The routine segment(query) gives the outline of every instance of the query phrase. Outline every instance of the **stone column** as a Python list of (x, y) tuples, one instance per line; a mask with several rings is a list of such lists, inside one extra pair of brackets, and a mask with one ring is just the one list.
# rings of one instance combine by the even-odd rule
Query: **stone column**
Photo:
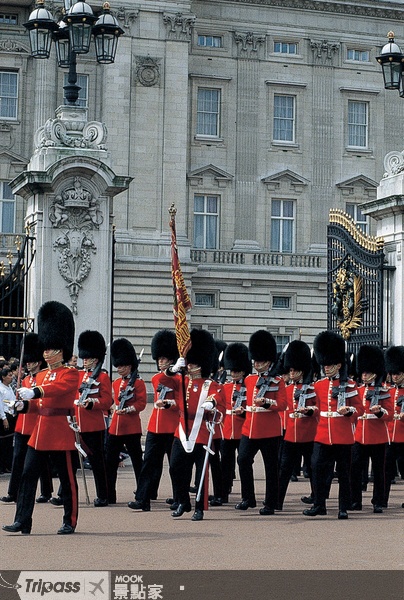
[(36, 132), (34, 153), (26, 170), (11, 182), (12, 193), (20, 195), (27, 201), (27, 211), (25, 221), (35, 239), (36, 255), (28, 276), (28, 305), (26, 309), (28, 316), (36, 317), (39, 307), (48, 300), (58, 300), (70, 307), (75, 317), (76, 335), (86, 329), (98, 329), (109, 342), (110, 338), (112, 303), (111, 285), (112, 273), (112, 202), (115, 195), (127, 189), (132, 178), (116, 176), (109, 165), (109, 155), (105, 147), (106, 131), (103, 123), (86, 121), (86, 110), (78, 107), (61, 106), (56, 111), (56, 119), (50, 119)]

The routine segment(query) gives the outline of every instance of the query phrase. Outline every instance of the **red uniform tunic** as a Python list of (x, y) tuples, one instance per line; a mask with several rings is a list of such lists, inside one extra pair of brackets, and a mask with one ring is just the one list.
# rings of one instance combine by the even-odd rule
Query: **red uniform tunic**
[[(112, 386), (109, 376), (106, 371), (101, 371), (98, 376), (96, 381), (91, 388), (97, 390), (96, 393), (88, 395), (88, 399), (94, 400), (91, 410), (87, 409), (83, 406), (77, 405), (80, 394), (78, 390), (76, 395), (75, 410), (77, 422), (81, 432), (103, 431), (106, 427), (104, 415), (110, 408), (113, 402), (112, 397)], [(91, 371), (79, 370), (79, 388), (82, 383), (86, 383), (91, 376)]]
[(53, 369), (44, 369), (37, 374), (36, 387), (39, 391), (41, 396), (39, 399), (31, 400), (29, 404), (29, 412), (37, 410), (38, 416), (32, 433), (28, 442), (29, 446), (42, 451), (75, 450), (75, 435), (69, 424), (67, 417), (74, 415), (74, 401), (78, 387), (79, 373), (77, 369), (63, 365)]
[(242, 430), (242, 434), (251, 439), (255, 439), (275, 437), (281, 436), (283, 432), (283, 427), (280, 413), (287, 408), (285, 384), (283, 378), (279, 377), (271, 377), (269, 390), (264, 394), (264, 399), (274, 401), (274, 403), (263, 406), (255, 406), (254, 402), (259, 390), (256, 385), (260, 378), (257, 374), (247, 375), (245, 380), (247, 397), (246, 406), (246, 416)]
[(380, 395), (388, 398), (379, 399), (378, 403), (385, 411), (381, 417), (378, 417), (370, 411), (371, 397), (367, 398), (368, 392), (374, 391), (374, 386), (363, 385), (358, 388), (359, 396), (362, 402), (363, 408), (363, 414), (358, 417), (355, 433), (355, 441), (363, 445), (374, 444), (384, 444), (389, 442), (389, 437), (388, 424), (393, 420), (394, 402), (387, 388), (382, 388)]
[[(17, 419), (15, 430), (15, 432), (19, 433), (22, 435), (31, 435), (34, 429), (38, 415), (36, 411), (32, 412), (26, 413), (19, 413)], [(32, 388), (36, 386), (36, 375), (27, 375), (23, 380), (20, 387)]]
[(223, 392), (225, 397), (226, 407), (226, 415), (223, 424), (223, 436), (225, 440), (237, 440), (241, 439), (241, 434), (245, 419), (245, 413), (239, 414), (234, 414), (234, 405), (240, 398), (241, 402), (240, 406), (245, 410), (246, 402), (246, 392), (245, 383), (235, 382), (226, 382), (223, 387)]
[[(206, 417), (204, 414), (198, 426), (199, 419), (196, 419), (197, 414), (201, 414), (198, 408), (210, 395), (215, 400), (217, 409), (224, 414), (225, 410), (225, 401), (223, 393), (223, 385), (211, 380), (202, 378), (192, 379), (185, 377), (186, 392), (187, 418), (187, 426), (190, 439), (195, 438), (195, 443), (202, 444), (207, 444), (209, 437), (209, 432), (203, 421)], [(184, 407), (184, 400), (180, 394), (179, 400), (180, 416), (180, 420), (175, 432), (175, 437), (181, 438), (180, 428), (184, 433), (186, 429)]]
[[(139, 413), (145, 409), (147, 400), (147, 395), (145, 383), (141, 378), (136, 378), (134, 386), (133, 397), (125, 403), (125, 408), (133, 406), (136, 411), (123, 414), (118, 414), (114, 411), (109, 429), (109, 433), (115, 436), (136, 434), (142, 432), (141, 423)], [(119, 396), (127, 387), (130, 377), (125, 378), (118, 378), (113, 383), (113, 387), (115, 410), (119, 405)]]
[(174, 433), (177, 427), (179, 418), (179, 410), (177, 401), (178, 397), (178, 392), (172, 382), (181, 376), (168, 377), (165, 373), (158, 373), (153, 376), (151, 381), (154, 391), (154, 402), (160, 399), (167, 403), (164, 408), (157, 407), (155, 404), (150, 417), (147, 429), (149, 432), (158, 434), (163, 433)]
[(318, 418), (317, 396), (313, 384), (308, 386), (304, 392), (306, 396), (305, 407), (313, 410), (312, 415), (307, 415), (297, 411), (300, 395), (302, 388), (302, 383), (295, 384), (291, 383), (286, 388), (286, 395), (288, 408), (285, 412), (286, 418), (286, 429), (284, 437), (285, 441), (296, 443), (302, 443), (314, 441), (317, 428)]
[(398, 387), (393, 387), (389, 389), (393, 402), (394, 411), (393, 420), (389, 423), (390, 437), (392, 443), (404, 443), (404, 388)]
[(324, 378), (314, 383), (315, 390), (317, 394), (319, 405), (319, 420), (314, 441), (327, 445), (338, 444), (354, 444), (354, 437), (355, 423), (358, 417), (363, 414), (364, 409), (358, 393), (356, 384), (352, 379), (348, 379), (346, 389), (346, 405), (354, 408), (355, 410), (351, 416), (344, 416), (337, 414), (338, 400), (337, 394), (333, 392), (333, 388), (339, 387), (340, 383), (339, 378), (332, 379)]

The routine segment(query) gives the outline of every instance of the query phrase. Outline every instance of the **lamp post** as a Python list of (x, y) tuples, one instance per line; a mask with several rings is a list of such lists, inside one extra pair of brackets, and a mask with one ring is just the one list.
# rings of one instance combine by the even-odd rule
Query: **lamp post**
[(395, 43), (394, 36), (394, 32), (390, 31), (388, 35), (389, 42), (383, 46), (381, 53), (376, 59), (378, 63), (382, 66), (382, 70), (384, 79), (384, 88), (390, 90), (399, 90), (400, 97), (404, 97), (403, 69), (404, 65), (404, 56), (399, 45)]
[(80, 89), (77, 83), (76, 58), (77, 54), (85, 54), (89, 52), (92, 36), (94, 37), (96, 57), (97, 62), (103, 64), (113, 63), (115, 61), (118, 39), (124, 32), (117, 20), (110, 12), (110, 5), (107, 1), (103, 5), (103, 11), (99, 18), (95, 16), (91, 7), (86, 2), (74, 0), (64, 0), (65, 6), (65, 13), (63, 19), (57, 24), (52, 15), (44, 6), (44, 0), (37, 0), (36, 6), (24, 26), (29, 32), (32, 58), (45, 59), (49, 58), (52, 42), (55, 42), (58, 66), (69, 69), (68, 80), (68, 85), (64, 86), (66, 100), (68, 105), (76, 105)]

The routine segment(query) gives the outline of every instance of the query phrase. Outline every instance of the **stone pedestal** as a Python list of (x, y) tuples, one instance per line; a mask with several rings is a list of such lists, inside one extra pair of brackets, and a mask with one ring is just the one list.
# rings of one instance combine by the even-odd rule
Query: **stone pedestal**
[(36, 252), (34, 262), (28, 272), (27, 315), (36, 317), (39, 307), (48, 300), (58, 300), (71, 308), (75, 318), (76, 336), (86, 329), (95, 329), (101, 332), (109, 343), (111, 335), (113, 254), (112, 215), (114, 196), (128, 188), (131, 178), (117, 176), (110, 167), (110, 159), (105, 145), (106, 129), (102, 123), (87, 121), (86, 108), (62, 106), (56, 109), (56, 119), (50, 119), (37, 131), (35, 139), (35, 150), (27, 169), (11, 182), (12, 192), (21, 196), (27, 201), (25, 224), (35, 239)]
[(387, 334), (386, 345), (404, 345), (404, 305), (403, 301), (404, 267), (403, 255), (404, 241), (404, 151), (402, 152), (390, 152), (384, 159), (385, 174), (377, 190), (377, 199), (369, 202), (361, 206), (361, 212), (374, 218), (377, 223), (377, 236), (384, 237), (387, 273), (385, 280), (385, 290), (384, 307), (385, 323), (384, 328)]

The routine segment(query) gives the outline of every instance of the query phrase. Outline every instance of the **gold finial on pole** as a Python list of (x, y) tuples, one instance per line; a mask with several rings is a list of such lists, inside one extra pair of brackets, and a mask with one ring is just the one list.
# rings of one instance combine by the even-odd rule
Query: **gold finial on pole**
[(172, 203), (168, 211), (172, 219), (175, 218), (177, 210), (175, 206), (175, 203)]

